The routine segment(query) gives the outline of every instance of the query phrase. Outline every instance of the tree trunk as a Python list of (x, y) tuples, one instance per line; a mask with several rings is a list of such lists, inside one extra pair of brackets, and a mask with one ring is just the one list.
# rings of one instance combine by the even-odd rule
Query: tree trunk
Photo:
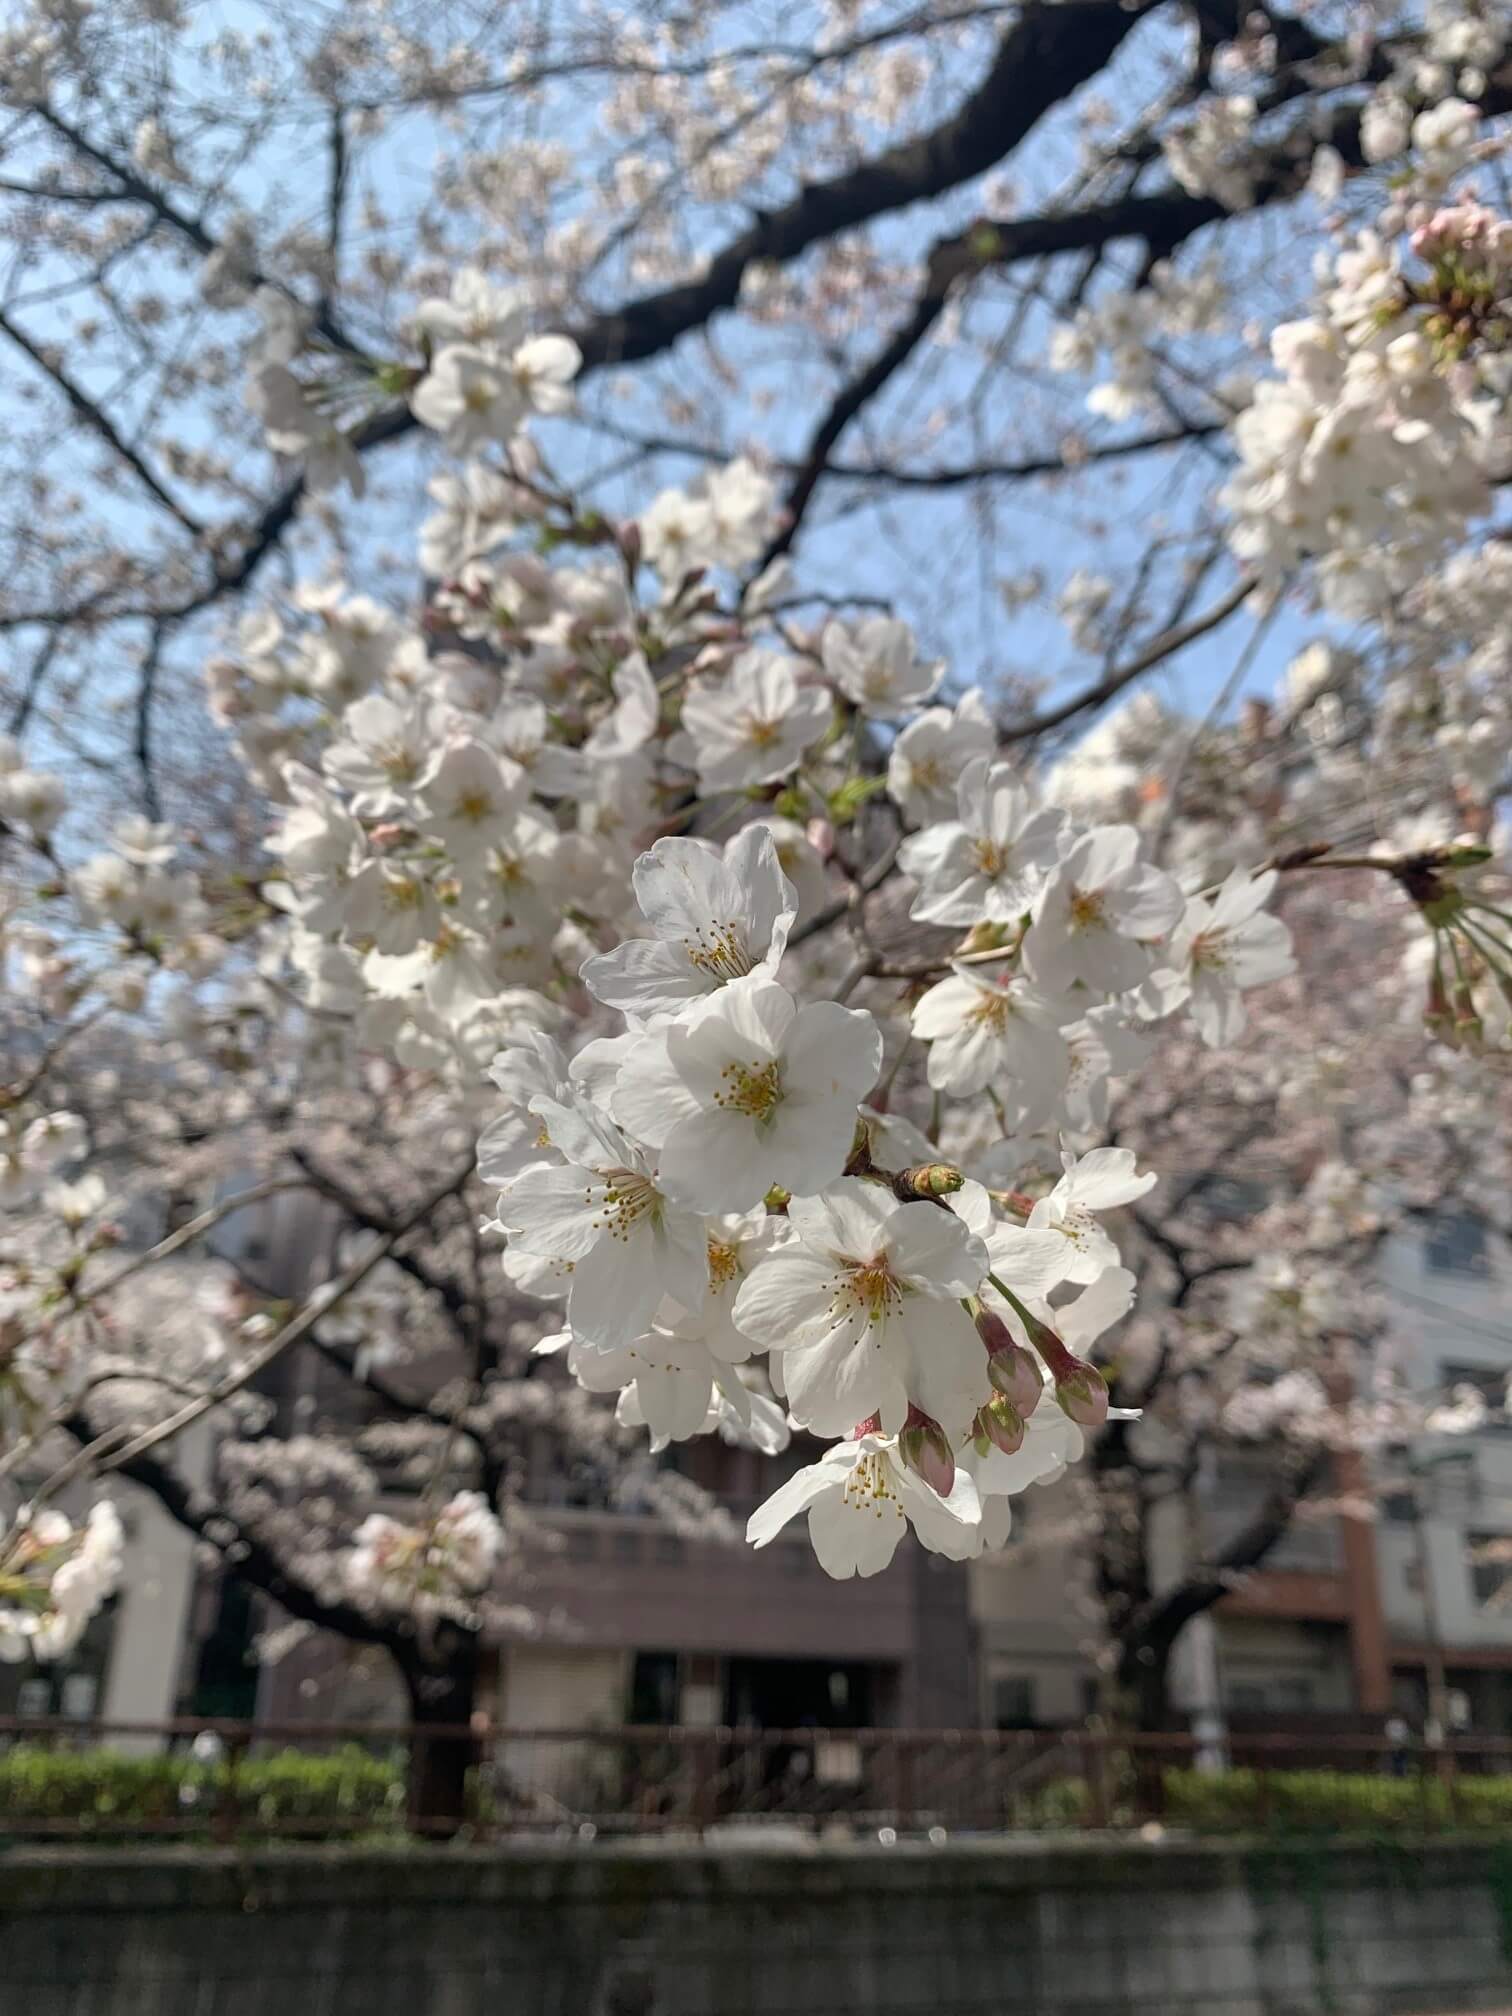
[(1160, 1733), (1170, 1726), (1169, 1669), (1172, 1641), (1163, 1636), (1153, 1639), (1138, 1635), (1125, 1639), (1121, 1649), (1118, 1671), (1118, 1686), (1131, 1726), (1141, 1733)]
[(410, 1701), (412, 1730), (407, 1786), (407, 1823), (411, 1831), (437, 1839), (456, 1835), (468, 1818), (468, 1773), (477, 1760), (478, 1746), (469, 1729), (476, 1705), (480, 1659), (477, 1636), (443, 1625), (426, 1660), (419, 1653), (401, 1666)]

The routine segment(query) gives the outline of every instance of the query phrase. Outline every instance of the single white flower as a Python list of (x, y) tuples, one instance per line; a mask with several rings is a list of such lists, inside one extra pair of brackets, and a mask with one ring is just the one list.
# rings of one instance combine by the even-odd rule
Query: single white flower
[(362, 816), (383, 818), (403, 811), (434, 750), (436, 732), (429, 708), (421, 702), (404, 705), (381, 693), (369, 693), (351, 704), (342, 715), (341, 732), (325, 749), (321, 762), (326, 775), (351, 796), (352, 810)]
[(1213, 1048), (1238, 1041), (1246, 1022), (1243, 991), (1283, 978), (1295, 971), (1290, 930), (1280, 919), (1263, 911), (1278, 878), (1274, 869), (1255, 876), (1243, 867), (1234, 868), (1213, 900), (1198, 895), (1190, 899), (1172, 940), (1171, 951), (1177, 969), (1190, 985), (1190, 1014), (1204, 1043)]
[(686, 1019), (647, 1035), (625, 1060), (611, 1107), (621, 1126), (657, 1151), (659, 1183), (675, 1200), (713, 1212), (753, 1209), (774, 1185), (801, 1196), (823, 1189), (841, 1175), (852, 1144), (859, 1101), (875, 1082), (881, 1063), (882, 1035), (871, 1015), (822, 1000), (799, 1007), (785, 988), (763, 977), (752, 976), (729, 983)]
[(821, 686), (800, 686), (798, 661), (754, 648), (739, 655), (723, 680), (696, 679), (689, 687), (682, 706), (682, 723), (691, 741), (701, 792), (737, 790), (786, 778), (797, 768), (805, 753), (828, 729), (833, 715), (829, 696)]
[(913, 634), (907, 623), (880, 615), (865, 618), (853, 627), (831, 622), (825, 629), (821, 645), (823, 667), (845, 696), (865, 714), (889, 719), (912, 710), (931, 697), (943, 671), (943, 660), (926, 664), (916, 658)]
[(902, 1430), (911, 1400), (950, 1432), (964, 1431), (986, 1389), (984, 1352), (960, 1299), (978, 1292), (988, 1263), (984, 1246), (953, 1213), (923, 1201), (901, 1205), (878, 1184), (847, 1177), (818, 1197), (793, 1199), (787, 1218), (796, 1237), (764, 1258), (748, 1276), (735, 1302), (735, 1325), (781, 1356), (781, 1372), (794, 1419), (822, 1434), (842, 1434), (876, 1412), (887, 1434)]
[(1154, 1172), (1136, 1173), (1134, 1151), (1121, 1148), (1100, 1148), (1079, 1157), (1067, 1153), (1062, 1156), (1064, 1173), (1052, 1191), (1034, 1204), (1026, 1228), (1031, 1232), (1049, 1231), (1064, 1240), (1066, 1250), (1062, 1281), (1094, 1283), (1106, 1269), (1118, 1267), (1118, 1249), (1094, 1214), (1122, 1207), (1145, 1195), (1158, 1181)]
[(422, 940), (432, 939), (440, 928), (441, 912), (429, 881), (408, 862), (379, 860), (367, 863), (346, 886), (343, 900), (345, 933), (352, 938), (368, 940), (383, 954), (411, 953)]
[(530, 1109), (538, 1097), (559, 1103), (573, 1096), (566, 1060), (557, 1042), (549, 1035), (534, 1032), (520, 1044), (497, 1052), (489, 1067), (488, 1076), (509, 1101), (508, 1109), (484, 1126), (476, 1141), (479, 1178), (490, 1187), (503, 1189), (526, 1168), (555, 1158), (544, 1120)]
[(567, 1310), (570, 1328), (585, 1341), (606, 1346), (628, 1344), (648, 1330), (664, 1295), (687, 1307), (699, 1307), (705, 1294), (707, 1261), (705, 1230), (699, 1216), (672, 1205), (659, 1189), (652, 1164), (607, 1117), (580, 1097), (569, 1102), (537, 1097), (531, 1105), (566, 1166), (530, 1169), (501, 1194), (497, 1216), (514, 1245), (539, 1257), (573, 1263)]
[(782, 956), (797, 909), (794, 894), (779, 866), (772, 837), (755, 824), (735, 836), (722, 850), (705, 841), (665, 836), (636, 861), (632, 880), (637, 903), (656, 936), (627, 942), (586, 962), (581, 975), (590, 992), (607, 1005), (638, 1016), (675, 1012), (746, 974), (773, 975)]
[(569, 1369), (587, 1392), (620, 1394), (615, 1415), (621, 1426), (646, 1426), (654, 1453), (671, 1442), (686, 1440), (705, 1432), (715, 1399), (723, 1400), (738, 1417), (749, 1418), (749, 1395), (731, 1366), (715, 1357), (702, 1337), (691, 1331), (678, 1331), (659, 1323), (626, 1346), (602, 1347), (574, 1339), (568, 1352)]
[(544, 414), (556, 414), (568, 411), (572, 404), (572, 383), (581, 368), (582, 356), (579, 347), (572, 339), (560, 334), (546, 334), (529, 339), (512, 350), (509, 366), (517, 391), (528, 407)]
[(1098, 993), (1118, 993), (1140, 986), (1156, 963), (1147, 941), (1158, 940), (1173, 929), (1185, 908), (1182, 892), (1172, 876), (1139, 861), (1137, 832), (1129, 826), (1096, 827), (1078, 839), (1051, 872), (1035, 905), (1033, 925), (1025, 942), (1033, 973), (1050, 989), (1065, 990), (1079, 982)]
[(1051, 1113), (1067, 1083), (1070, 1059), (1057, 1025), (1065, 1019), (1065, 1007), (1024, 976), (1010, 970), (991, 978), (985, 968), (960, 968), (927, 990), (914, 1006), (911, 1021), (912, 1035), (930, 1045), (926, 1073), (931, 1087), (961, 1097), (989, 1088), (1021, 1114), (1034, 1113), (1034, 1119), (1018, 1119), (1019, 1128), (1040, 1126)]
[(888, 761), (888, 793), (915, 824), (952, 819), (956, 815), (958, 782), (967, 763), (977, 756), (990, 756), (995, 742), (995, 726), (979, 688), (972, 687), (953, 708), (931, 707), (906, 724), (894, 741)]
[(467, 344), (448, 344), (436, 354), (426, 375), (410, 394), (410, 408), (419, 423), (441, 435), (450, 454), (466, 456), (489, 444), (506, 442), (516, 433), (527, 409), (526, 399), (507, 361)]
[(415, 794), (424, 811), (425, 829), (441, 840), (454, 861), (466, 862), (482, 854), (521, 806), (528, 787), (523, 773), (499, 754), (477, 742), (457, 742), (441, 751), (420, 780)]
[(927, 828), (904, 842), (899, 865), (922, 884), (910, 913), (921, 921), (965, 926), (984, 921), (1013, 923), (1028, 911), (1058, 856), (1064, 813), (1053, 807), (1036, 808), (1011, 766), (976, 756), (962, 769), (957, 788), (957, 819)]
[(810, 1538), (822, 1569), (835, 1579), (874, 1575), (887, 1567), (906, 1528), (911, 1526), (926, 1549), (960, 1562), (980, 1550), (980, 1507), (975, 1486), (965, 1467), (958, 1467), (949, 1497), (944, 1499), (907, 1469), (898, 1456), (895, 1437), (867, 1434), (835, 1444), (814, 1464), (797, 1471), (750, 1517), (745, 1538), (757, 1549), (767, 1544), (800, 1512), (807, 1512)]
[(449, 299), (434, 297), (422, 301), (413, 318), (416, 326), (433, 340), (438, 349), (454, 343), (509, 351), (520, 341), (527, 325), (527, 303), (521, 291), (494, 283), (477, 267), (463, 266), (454, 273)]

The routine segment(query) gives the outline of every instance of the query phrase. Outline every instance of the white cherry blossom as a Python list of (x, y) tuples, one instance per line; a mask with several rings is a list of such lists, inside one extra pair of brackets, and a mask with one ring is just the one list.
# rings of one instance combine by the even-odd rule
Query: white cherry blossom
[(1118, 1263), (1117, 1247), (1095, 1215), (1130, 1204), (1150, 1192), (1158, 1179), (1153, 1171), (1137, 1173), (1135, 1152), (1121, 1148), (1100, 1148), (1078, 1157), (1067, 1153), (1062, 1156), (1064, 1172), (1052, 1191), (1034, 1204), (1027, 1223), (1029, 1232), (1048, 1232), (1066, 1242), (1062, 1280), (1089, 1284)]
[(1138, 987), (1152, 972), (1156, 959), (1149, 945), (1174, 929), (1185, 907), (1180, 887), (1171, 876), (1140, 861), (1138, 836), (1132, 827), (1096, 827), (1076, 840), (1051, 872), (1035, 904), (1033, 925), (1025, 945), (1032, 971), (1045, 987), (1062, 991), (1080, 983), (1097, 993), (1115, 993)]
[(960, 774), (957, 789), (957, 819), (927, 828), (904, 843), (899, 864), (921, 883), (911, 914), (921, 921), (940, 924), (1012, 923), (1028, 911), (1057, 857), (1065, 814), (1053, 807), (1037, 807), (1013, 766), (981, 756), (971, 759)]
[(750, 1210), (776, 1185), (803, 1196), (823, 1189), (841, 1175), (851, 1146), (858, 1103), (874, 1083), (882, 1060), (882, 1036), (871, 1015), (824, 1001), (799, 1006), (783, 987), (758, 975), (732, 981), (685, 1019), (648, 1035), (626, 1058), (613, 1100), (613, 1113), (628, 1132), (656, 1149), (660, 1184), (674, 1199), (712, 1211)]
[(824, 669), (839, 689), (864, 714), (890, 720), (913, 710), (931, 696), (943, 672), (943, 661), (926, 663), (916, 658), (914, 636), (907, 624), (884, 616), (869, 616), (852, 627), (835, 622), (827, 626), (821, 643)]
[(894, 1437), (870, 1433), (832, 1445), (818, 1462), (799, 1470), (750, 1516), (745, 1536), (757, 1549), (770, 1543), (793, 1518), (806, 1511), (810, 1539), (822, 1569), (836, 1580), (879, 1573), (888, 1566), (905, 1531), (911, 1527), (923, 1546), (952, 1560), (965, 1560), (980, 1549), (980, 1507), (974, 1482), (964, 1467), (958, 1468), (950, 1495), (943, 1499), (902, 1464)]
[(705, 841), (664, 837), (636, 862), (632, 880), (636, 899), (655, 937), (631, 940), (586, 961), (583, 982), (599, 1000), (630, 1014), (672, 1013), (748, 974), (773, 975), (783, 953), (796, 913), (796, 898), (779, 865), (771, 834), (754, 824), (720, 849)]
[(821, 686), (799, 684), (800, 661), (763, 650), (749, 650), (737, 658), (722, 681), (699, 677), (691, 683), (682, 705), (682, 723), (690, 739), (701, 792), (713, 792), (743, 788), (784, 779), (798, 767), (807, 751), (829, 728), (832, 716), (831, 699)]
[(673, 1205), (658, 1188), (654, 1166), (605, 1116), (580, 1097), (568, 1103), (538, 1096), (531, 1104), (553, 1145), (565, 1159), (562, 1167), (530, 1168), (501, 1194), (497, 1216), (513, 1245), (537, 1257), (572, 1263), (567, 1314), (572, 1330), (587, 1342), (606, 1346), (625, 1345), (646, 1332), (666, 1294), (686, 1307), (699, 1307), (705, 1294), (707, 1261), (705, 1231), (697, 1215)]
[(912, 1035), (929, 1044), (927, 1071), (929, 1085), (960, 1098), (988, 1088), (1019, 1116), (1015, 1124), (1028, 1129), (1043, 1123), (1054, 1109), (1069, 1075), (1069, 1058), (1058, 1025), (1067, 1018), (1065, 1003), (1050, 996), (1024, 976), (1010, 971), (994, 974), (988, 967), (960, 967), (926, 991), (911, 1010)]
[(974, 757), (992, 755), (996, 731), (980, 689), (973, 687), (950, 709), (936, 705), (916, 715), (898, 732), (890, 752), (887, 773), (889, 794), (915, 824), (951, 819), (957, 811), (957, 788), (962, 771)]
[(1169, 947), (1178, 972), (1190, 988), (1190, 1014), (1203, 1040), (1210, 1048), (1233, 1043), (1242, 1034), (1246, 1019), (1243, 992), (1286, 977), (1296, 969), (1287, 925), (1264, 910), (1278, 877), (1273, 869), (1257, 875), (1236, 866), (1213, 899), (1198, 895), (1190, 899)]
[(846, 1177), (818, 1197), (793, 1199), (787, 1219), (796, 1237), (767, 1256), (749, 1274), (736, 1299), (735, 1325), (780, 1357), (782, 1375), (794, 1419), (822, 1434), (839, 1434), (876, 1412), (887, 1434), (903, 1429), (911, 1400), (948, 1430), (965, 1426), (986, 1388), (983, 1348), (959, 1302), (979, 1289), (986, 1267), (986, 1249), (953, 1214), (926, 1202), (899, 1203), (877, 1184)]

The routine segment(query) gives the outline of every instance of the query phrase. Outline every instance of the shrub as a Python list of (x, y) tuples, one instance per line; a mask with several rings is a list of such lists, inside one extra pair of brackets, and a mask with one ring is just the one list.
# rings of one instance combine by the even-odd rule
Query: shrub
[(73, 1823), (80, 1831), (131, 1832), (146, 1826), (208, 1832), (215, 1812), (234, 1796), (237, 1831), (348, 1832), (401, 1824), (404, 1806), (403, 1765), (351, 1745), (329, 1754), (309, 1755), (293, 1750), (211, 1763), (183, 1754), (132, 1755), (103, 1748), (64, 1750), (20, 1742), (0, 1753), (0, 1832), (67, 1831), (63, 1823)]
[(1378, 1832), (1417, 1828), (1512, 1826), (1512, 1777), (1457, 1776), (1448, 1782), (1429, 1775), (1402, 1778), (1321, 1770), (1278, 1771), (1265, 1774), (1243, 1768), (1218, 1775), (1174, 1769), (1163, 1774), (1165, 1820), (1206, 1833), (1267, 1830), (1295, 1832)]

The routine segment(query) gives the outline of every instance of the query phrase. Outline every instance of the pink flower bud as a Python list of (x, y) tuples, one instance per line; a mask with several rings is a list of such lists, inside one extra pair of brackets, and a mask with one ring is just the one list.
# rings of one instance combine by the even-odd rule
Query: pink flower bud
[(976, 1316), (976, 1328), (988, 1350), (988, 1378), (995, 1392), (1009, 1402), (1018, 1415), (1026, 1417), (1033, 1413), (1043, 1391), (1043, 1379), (1033, 1355), (1016, 1343), (1004, 1322), (992, 1312), (983, 1307)]
[(1056, 1378), (1056, 1397), (1058, 1403), (1069, 1418), (1079, 1426), (1085, 1428), (1099, 1428), (1107, 1419), (1109, 1399), (1107, 1385), (1101, 1374), (1091, 1366), (1073, 1359), (1070, 1363), (1075, 1368)]
[(806, 834), (810, 843), (824, 860), (831, 858), (835, 849), (835, 833), (833, 825), (828, 819), (815, 816), (807, 822)]
[(1025, 1436), (1025, 1424), (1021, 1413), (1007, 1398), (997, 1394), (979, 1410), (976, 1420), (977, 1435), (1006, 1455), (1015, 1454), (1022, 1446)]
[(904, 1464), (941, 1497), (947, 1497), (955, 1484), (955, 1465), (950, 1443), (939, 1423), (910, 1404), (908, 1419), (899, 1439), (899, 1453)]

